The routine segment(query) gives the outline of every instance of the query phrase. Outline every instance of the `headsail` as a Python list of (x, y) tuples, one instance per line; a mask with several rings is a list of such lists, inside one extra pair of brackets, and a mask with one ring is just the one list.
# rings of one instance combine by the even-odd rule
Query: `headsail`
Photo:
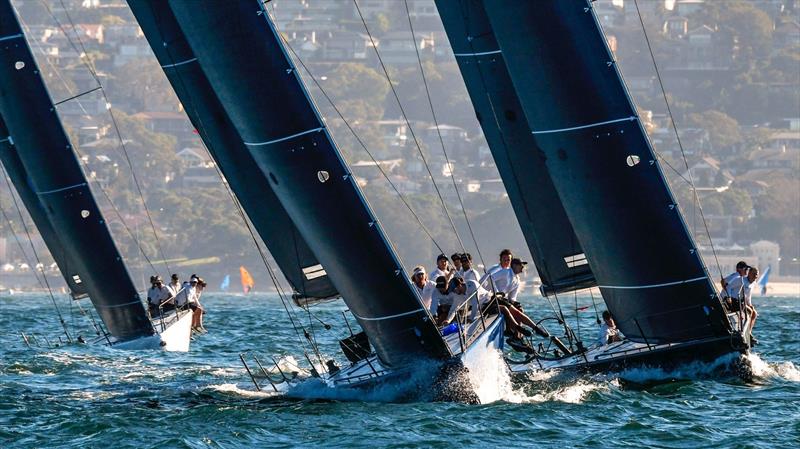
[(253, 289), (255, 284), (253, 279), (251, 275), (248, 271), (244, 266), (240, 266), (239, 271), (240, 269), (240, 277), (242, 289), (245, 294), (249, 293)]
[(411, 284), (396, 256), (340, 154), (284, 47), (262, 3), (257, 0), (214, 0), (204, 2), (200, 9), (194, 1), (169, 1), (173, 11), (207, 78), (259, 166), (267, 173), (276, 194), (367, 335), (382, 363), (388, 367), (406, 363), (412, 358), (441, 358), (449, 356), (449, 351)]
[(486, 14), (481, 0), (436, 0), (437, 7), (480, 123), (531, 253), (542, 282), (541, 291), (546, 295), (590, 287), (596, 284), (577, 238), (548, 172), (541, 152), (526, 120)]
[(275, 195), (266, 174), (257, 165), (212, 89), (166, 2), (155, 0), (127, 0), (149, 43), (192, 123), (199, 132), (209, 151), (262, 239), (295, 292), (295, 300), (301, 300), (305, 303), (336, 297), (338, 293), (323, 270), (321, 275), (310, 277), (306, 272), (310, 267), (319, 267), (319, 262)]
[(40, 201), (36, 193), (28, 181), (28, 175), (17, 153), (5, 123), (0, 116), (0, 160), (17, 192), (57, 265), (70, 291), (73, 298), (77, 299), (87, 296), (87, 290), (76, 271), (76, 267), (69, 258)]
[(545, 159), (555, 187), (584, 250), (585, 256), (596, 278), (606, 303), (624, 334), (635, 341), (673, 342), (728, 334), (728, 326), (720, 302), (661, 170), (596, 19), (589, 1), (559, 1), (513, 2), (513, 6), (499, 0), (484, 0), (484, 5), (528, 122)]
[(135, 287), (128, 273), (94, 198), (57, 113), (9, 0), (0, 0), (0, 114), (5, 120), (19, 157), (29, 178), (31, 188), (38, 197), (52, 227), (57, 231), (66, 257), (74, 262), (73, 269), (84, 285), (100, 317), (111, 335), (122, 340), (152, 335), (154, 331)]

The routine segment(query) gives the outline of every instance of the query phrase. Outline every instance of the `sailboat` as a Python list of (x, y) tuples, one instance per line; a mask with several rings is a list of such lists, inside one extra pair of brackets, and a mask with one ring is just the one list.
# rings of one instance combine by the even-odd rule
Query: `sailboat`
[(771, 265), (768, 265), (766, 269), (761, 275), (757, 282), (761, 296), (766, 296), (768, 291), (768, 287), (767, 287), (771, 270)]
[(67, 282), (73, 297), (89, 297), (107, 331), (97, 339), (117, 348), (137, 349), (150, 348), (185, 351), (189, 348), (191, 313), (162, 315), (151, 321), (112, 237), (62, 125), (10, 1), (2, 0), (0, 4), (0, 114), (8, 133), (0, 138), (3, 142), (2, 161), (24, 203), (28, 209)]
[(249, 272), (244, 266), (240, 266), (240, 272), (241, 284), (244, 295), (250, 293), (254, 287), (254, 280), (252, 276)]
[(591, 0), (508, 2), (493, 0), (436, 0), (452, 48), (540, 275), (543, 295), (556, 297), (562, 292), (596, 285), (625, 340), (608, 345), (587, 345), (574, 339), (561, 314), (555, 318), (565, 326), (565, 336), (570, 339), (570, 351), (564, 351), (549, 343), (521, 362), (510, 364), (513, 372), (558, 368), (612, 370), (635, 364), (669, 365), (693, 360), (713, 360), (725, 354), (749, 351), (749, 320), (724, 308), (668, 185), (595, 16)]
[(229, 120), (241, 141), (241, 146), (252, 158), (287, 216), (318, 261), (314, 266), (294, 265), (308, 281), (328, 278), (362, 329), (367, 341), (357, 352), (346, 352), (352, 364), (344, 369), (330, 363), (316, 371), (317, 375), (331, 387), (352, 388), (371, 387), (381, 383), (405, 381), (424, 367), (430, 367), (430, 376), (423, 376), (425, 385), (452, 385), (448, 382), (433, 382), (469, 371), (485, 351), (502, 348), (502, 318), (495, 315), (460, 325), (459, 331), (443, 337), (408, 277), (395, 251), (363, 195), (319, 113), (262, 2), (253, 0), (205, 2), (202, 9), (190, 1), (163, 2), (130, 0), (131, 5), (144, 30), (149, 27), (142, 12), (149, 8), (152, 28), (163, 38), (150, 44), (155, 48), (161, 45), (171, 51), (172, 66), (192, 71), (185, 79), (205, 90), (195, 96), (198, 110), (212, 106), (222, 121)]

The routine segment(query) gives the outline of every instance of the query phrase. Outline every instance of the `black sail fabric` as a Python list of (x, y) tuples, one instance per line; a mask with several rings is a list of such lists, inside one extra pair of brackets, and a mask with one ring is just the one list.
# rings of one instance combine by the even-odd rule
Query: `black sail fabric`
[(9, 0), (1, 0), (0, 5), (0, 114), (5, 120), (19, 157), (29, 178), (30, 186), (38, 197), (52, 227), (58, 234), (65, 255), (73, 263), (71, 268), (84, 284), (94, 306), (110, 334), (121, 341), (151, 335), (154, 331), (135, 287), (118, 252), (59, 119), (57, 112), (50, 98)]
[(8, 130), (2, 117), (0, 117), (0, 160), (21, 200), (59, 269), (70, 291), (73, 298), (77, 299), (87, 296), (87, 291), (83, 282), (73, 276), (77, 275), (74, 264), (69, 260), (61, 242), (48, 217), (37, 195), (28, 182), (28, 176), (10, 137)]
[(258, 165), (267, 173), (275, 193), (328, 274), (333, 283), (367, 335), (382, 363), (392, 367), (423, 359), (441, 359), (449, 356), (449, 350), (432, 322), (364, 198), (319, 115), (262, 4), (256, 0), (207, 0), (200, 9), (193, 0), (169, 2), (174, 14), (208, 80)]
[(296, 299), (308, 302), (336, 297), (338, 293), (321, 265), (293, 223), (273, 191), (266, 174), (258, 167), (210, 86), (175, 19), (167, 2), (153, 0), (127, 0), (149, 43), (192, 123), (196, 128), (252, 223), (294, 290)]
[(473, 105), (490, 149), (542, 281), (541, 292), (546, 295), (571, 291), (596, 285), (595, 281), (572, 226), (568, 219), (546, 167), (543, 156), (526, 120), (491, 27), (480, 0), (435, 0), (439, 12)]
[(496, 0), (484, 0), (484, 5), (530, 127), (545, 158), (547, 167), (607, 305), (625, 336), (637, 341), (670, 342), (728, 334), (728, 326), (714, 288), (663, 175), (594, 15), (590, 2), (578, 0), (554, 0), (510, 3)]

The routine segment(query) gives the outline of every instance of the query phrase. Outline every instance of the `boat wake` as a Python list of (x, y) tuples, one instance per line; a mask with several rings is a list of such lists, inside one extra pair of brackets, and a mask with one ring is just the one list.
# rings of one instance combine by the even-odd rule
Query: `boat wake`
[(749, 362), (755, 380), (781, 379), (793, 382), (800, 382), (800, 370), (795, 364), (790, 361), (774, 362), (768, 362), (762, 359), (758, 354), (751, 353), (743, 357)]

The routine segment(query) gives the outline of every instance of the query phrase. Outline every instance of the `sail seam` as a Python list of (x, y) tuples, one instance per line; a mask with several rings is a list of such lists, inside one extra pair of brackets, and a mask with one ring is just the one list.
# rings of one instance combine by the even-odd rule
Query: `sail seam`
[(263, 142), (243, 142), (248, 146), (263, 146), (288, 140), (304, 135), (324, 130), (324, 127), (317, 127), (319, 128), (312, 129), (281, 138)]
[(165, 68), (171, 68), (197, 61), (196, 57), (189, 59), (176, 63), (163, 65), (160, 67)]
[(1, 37), (0, 36), (0, 41), (10, 40), (12, 39), (19, 38), (23, 37), (23, 34), (19, 33), (19, 34), (12, 35)]
[(495, 54), (499, 54), (503, 52), (500, 50), (493, 50), (495, 51), (490, 51), (471, 53), (454, 53), (455, 58), (456, 57), (460, 57), (479, 56), (490, 55)]
[(37, 192), (38, 195), (43, 195), (48, 194), (55, 193), (76, 188), (87, 186), (87, 183), (80, 183), (78, 184), (61, 188), (52, 190)]
[(415, 314), (424, 311), (421, 307), (420, 309), (416, 309), (408, 312), (392, 315), (381, 317), (370, 318), (364, 317), (357, 315), (351, 311), (351, 313), (359, 319), (367, 321), (377, 321), (395, 318)]
[(695, 278), (686, 280), (665, 283), (657, 284), (634, 286), (620, 286), (602, 285), (598, 285), (599, 288), (616, 289), (641, 289), (656, 288), (677, 285), (699, 281), (707, 279), (707, 276), (703, 276)]
[(532, 134), (544, 134), (564, 132), (583, 129), (606, 125), (616, 123), (628, 121), (633, 121), (638, 120), (636, 116), (627, 117), (613, 120), (572, 127), (557, 129), (537, 131), (532, 131)]

